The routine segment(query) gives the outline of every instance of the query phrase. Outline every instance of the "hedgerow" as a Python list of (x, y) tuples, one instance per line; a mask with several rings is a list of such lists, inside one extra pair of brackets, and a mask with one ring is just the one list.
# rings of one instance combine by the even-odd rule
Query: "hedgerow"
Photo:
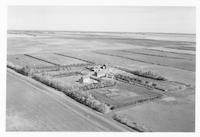
[(140, 125), (128, 119), (127, 117), (116, 114), (114, 114), (112, 118), (117, 121), (120, 122), (120, 123), (125, 125), (128, 126), (128, 127), (133, 129), (139, 132), (149, 132), (151, 131), (147, 129), (142, 125)]
[(150, 71), (144, 72), (140, 71), (142, 70), (137, 71), (139, 70), (135, 71), (131, 71), (132, 74), (147, 78), (148, 78), (156, 80), (166, 81), (167, 79), (162, 76), (161, 76)]

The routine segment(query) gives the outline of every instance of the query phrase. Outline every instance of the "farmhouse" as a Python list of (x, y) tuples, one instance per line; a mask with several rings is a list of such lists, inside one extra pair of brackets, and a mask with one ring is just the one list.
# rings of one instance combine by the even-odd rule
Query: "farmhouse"
[(104, 70), (100, 70), (102, 71), (98, 71), (94, 73), (94, 77), (95, 76), (98, 78), (107, 76), (106, 75), (106, 71)]
[(94, 67), (94, 72), (93, 76), (98, 77), (96, 78), (105, 77), (108, 71), (108, 70), (105, 64), (101, 66), (98, 66)]

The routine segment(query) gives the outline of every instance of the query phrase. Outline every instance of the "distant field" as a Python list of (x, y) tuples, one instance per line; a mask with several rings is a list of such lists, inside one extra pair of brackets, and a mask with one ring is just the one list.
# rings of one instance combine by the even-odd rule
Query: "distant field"
[(195, 44), (195, 34), (171, 34), (137, 33), (123, 33), (91, 32), (65, 32), (59, 31), (55, 32), (51, 31), (52, 32), (34, 31), (8, 31), (8, 46), (7, 48), (8, 54), (36, 53), (54, 52), (73, 51), (81, 51), (109, 49), (126, 49), (142, 47), (162, 47), (170, 45), (186, 45)]
[(168, 46), (170, 47), (166, 47), (168, 48), (181, 50), (185, 50), (196, 51), (196, 48), (195, 47), (183, 46)]
[(24, 66), (27, 65), (31, 67), (42, 67), (55, 66), (51, 64), (43, 61), (39, 60), (23, 55), (9, 55), (11, 56), (7, 56), (7, 59), (8, 61), (18, 65)]
[(118, 65), (122, 66), (126, 66), (131, 65), (133, 67), (139, 68), (141, 66), (152, 65), (150, 64), (146, 64), (148, 63), (141, 62), (130, 60), (128, 60), (126, 59), (113, 56), (109, 56), (101, 54), (99, 54), (92, 52), (75, 52), (73, 53), (67, 52), (65, 53), (61, 53), (64, 55), (68, 55), (76, 57), (87, 60), (93, 62), (99, 63), (102, 64), (107, 63), (105, 64), (110, 64), (118, 66)]
[(195, 61), (191, 61), (178, 59), (164, 58), (156, 56), (152, 56), (145, 54), (147, 55), (142, 54), (138, 54), (127, 52), (126, 53), (124, 52), (113, 50), (109, 50), (105, 51), (106, 50), (102, 51), (98, 51), (95, 53), (102, 54), (110, 56), (114, 56), (131, 60), (147, 63), (152, 64), (164, 66), (167, 66), (182, 69), (184, 70), (195, 71)]
[(24, 36), (22, 37), (37, 36), (53, 36), (51, 37), (61, 36), (77, 38), (88, 38), (86, 37), (95, 38), (117, 38), (129, 38), (146, 39), (160, 40), (171, 41), (180, 41), (191, 42), (195, 42), (196, 36), (195, 34), (168, 33), (151, 33), (139, 32), (135, 33), (127, 32), (100, 32), (74, 31), (34, 31), (20, 31), (8, 30), (8, 35), (12, 35), (13, 37), (17, 37)]
[(66, 65), (79, 64), (86, 63), (86, 62), (76, 59), (71, 58), (58, 55), (54, 54), (50, 53), (52, 54), (32, 54), (31, 56), (36, 58), (44, 60), (50, 62), (54, 64), (62, 65)]
[(153, 56), (161, 57), (165, 58), (180, 59), (193, 60), (193, 61), (195, 60), (195, 56), (190, 54), (184, 54), (178, 53), (166, 52), (157, 50), (149, 49), (141, 48), (143, 49), (135, 49), (121, 50), (122, 52), (126, 52), (130, 53), (139, 54)]
[(190, 84), (194, 86), (195, 85), (194, 80), (195, 82), (195, 72), (193, 72), (185, 70), (178, 69), (172, 68), (167, 68), (163, 66), (150, 66), (145, 68), (142, 70), (147, 71), (151, 71), (156, 72), (156, 73), (165, 77), (169, 79), (169, 80), (181, 82), (186, 84)]

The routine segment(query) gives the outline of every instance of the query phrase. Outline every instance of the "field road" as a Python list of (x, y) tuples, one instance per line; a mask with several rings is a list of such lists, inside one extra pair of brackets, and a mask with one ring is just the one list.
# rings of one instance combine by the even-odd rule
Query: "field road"
[(131, 130), (120, 125), (116, 122), (110, 119), (103, 118), (103, 115), (93, 111), (86, 107), (65, 96), (63, 99), (61, 95), (54, 94), (51, 92), (58, 92), (35, 81), (31, 82), (29, 81), (33, 79), (31, 79), (20, 75), (8, 69), (7, 74), (7, 86), (6, 109), (6, 130), (9, 131), (129, 131)]

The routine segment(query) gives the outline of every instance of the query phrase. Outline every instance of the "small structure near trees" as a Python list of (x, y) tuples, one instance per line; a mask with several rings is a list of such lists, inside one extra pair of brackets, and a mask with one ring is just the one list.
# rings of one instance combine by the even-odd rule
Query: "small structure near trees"
[(98, 83), (96, 80), (91, 79), (89, 75), (85, 75), (87, 76), (82, 76), (79, 80), (80, 83), (85, 84)]

